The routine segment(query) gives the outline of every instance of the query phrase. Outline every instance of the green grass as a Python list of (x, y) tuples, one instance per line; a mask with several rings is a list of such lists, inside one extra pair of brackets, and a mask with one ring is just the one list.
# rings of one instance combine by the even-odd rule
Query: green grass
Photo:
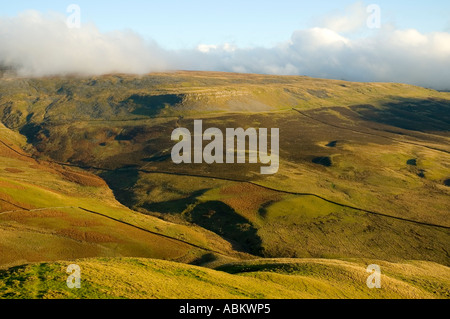
[[(130, 258), (111, 259), (101, 258), (52, 263), (32, 264), (0, 271), (0, 298), (70, 299), (87, 298), (103, 299), (126, 298), (204, 299), (208, 298), (223, 299), (250, 298), (254, 299), (291, 298), (447, 298), (450, 286), (448, 268), (437, 264), (424, 262), (407, 262), (399, 264), (379, 262), (382, 274), (381, 281), (382, 289), (369, 289), (366, 285), (366, 280), (369, 274), (364, 270), (367, 266), (365, 261), (347, 261), (312, 259), (266, 260), (221, 266), (220, 271), (166, 261), (146, 259)], [(66, 285), (66, 269), (71, 262), (81, 267), (81, 289), (69, 289)]]
[[(192, 262), (199, 259), (211, 249), (230, 256), (231, 260), (239, 255), (234, 252), (230, 244), (215, 234), (198, 227), (190, 227), (169, 222), (133, 211), (117, 202), (109, 188), (97, 177), (88, 173), (34, 160), (22, 156), (8, 157), (9, 151), (0, 154), (2, 165), (0, 172), (0, 246), (2, 253), (0, 257), (0, 266), (21, 264), (29, 262), (50, 261), (87, 257), (104, 256), (128, 256), (157, 258)], [(98, 212), (98, 215), (83, 211), (79, 207)], [(157, 235), (160, 234), (173, 239)]]
[[(0, 139), (18, 151), (33, 153), (40, 161), (20, 156), (0, 144), (0, 248), (0, 265), (7, 267), (26, 263), (100, 257), (139, 257), (164, 259), (212, 267), (239, 260), (254, 270), (233, 275), (206, 269), (200, 278), (186, 276), (196, 267), (145, 260), (83, 260), (91, 284), (85, 292), (63, 291), (32, 279), (22, 292), (29, 297), (172, 297), (185, 290), (180, 283), (186, 279), (197, 297), (234, 296), (255, 298), (284, 297), (446, 297), (448, 256), (449, 230), (375, 215), (330, 203), (335, 202), (418, 222), (449, 226), (448, 201), (450, 190), (444, 183), (450, 176), (448, 121), (450, 94), (403, 84), (387, 83), (357, 83), (296, 77), (230, 74), (210, 72), (178, 72), (173, 74), (159, 73), (137, 78), (130, 75), (113, 75), (88, 78), (0, 79)], [(280, 128), (280, 170), (274, 177), (259, 175), (260, 164), (174, 165), (170, 159), (170, 134), (176, 126), (192, 129), (193, 119), (203, 119), (204, 127), (275, 127)], [(362, 280), (353, 270), (362, 268), (361, 262), (323, 261), (349, 258), (378, 260), (385, 265), (393, 289), (383, 293), (357, 288), (349, 282), (341, 286), (332, 278)], [(125, 278), (130, 267), (160, 283), (165, 289), (154, 290), (149, 283), (143, 288), (131, 278), (116, 295), (110, 291), (111, 282), (97, 273), (103, 268)], [(320, 260), (272, 261), (277, 265), (251, 263), (250, 253), (269, 258), (324, 258)], [(46, 274), (65, 263), (41, 265), (26, 265), (23, 273)], [(274, 189), (319, 195), (328, 201), (313, 196), (288, 194), (222, 178), (248, 181)], [(80, 169), (64, 167), (46, 160), (106, 168), (88, 173)], [(9, 293), (22, 295), (21, 277), (4, 285)], [(2, 213), (18, 209), (14, 204), (30, 209), (49, 208), (43, 211)], [(319, 157), (330, 158), (329, 168), (313, 162)], [(102, 214), (92, 215), (76, 207), (82, 207)], [(94, 274), (107, 281), (106, 286), (96, 281)], [(149, 232), (172, 237), (175, 241)], [(407, 164), (413, 158), (416, 165)]]

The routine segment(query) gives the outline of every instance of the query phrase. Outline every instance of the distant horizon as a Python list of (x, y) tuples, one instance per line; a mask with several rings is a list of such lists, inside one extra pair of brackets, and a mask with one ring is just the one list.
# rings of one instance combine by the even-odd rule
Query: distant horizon
[(38, 2), (26, 0), (3, 5), (0, 14), (0, 65), (12, 66), (22, 77), (73, 74), (95, 75), (113, 73), (144, 74), (157, 71), (183, 70), (214, 71), (275, 75), (303, 75), (316, 78), (335, 79), (358, 82), (389, 82), (410, 84), (441, 90), (450, 90), (450, 45), (450, 3), (446, 1), (398, 1), (394, 3), (383, 0), (375, 2), (359, 1), (322, 1), (312, 3), (305, 1), (249, 1), (242, 3), (236, 1), (211, 3), (201, 0), (186, 3), (182, 1), (141, 1), (133, 0), (126, 2), (83, 1), (66, 2), (46, 0)]
[(215, 71), (193, 70), (166, 70), (162, 71), (153, 71), (146, 73), (122, 73), (118, 72), (114, 73), (94, 74), (78, 74), (74, 73), (70, 74), (52, 74), (41, 76), (22, 76), (15, 74), (10, 74), (10, 77), (0, 75), (0, 79), (4, 78), (9, 79), (15, 78), (20, 79), (32, 79), (55, 78), (72, 78), (87, 79), (95, 77), (121, 76), (140, 77), (163, 74), (186, 73), (220, 73), (227, 75), (239, 75), (262, 76), (285, 77), (302, 77), (316, 80), (333, 81), (339, 81), (353, 83), (365, 83), (369, 84), (373, 83), (384, 84), (399, 84), (411, 86), (415, 86), (433, 90), (440, 92), (450, 92), (450, 89), (436, 89), (429, 87), (400, 82), (384, 81), (355, 81), (343, 79), (328, 78), (324, 78), (305, 75), (289, 75), (275, 74), (253, 73), (245, 73), (226, 71)]

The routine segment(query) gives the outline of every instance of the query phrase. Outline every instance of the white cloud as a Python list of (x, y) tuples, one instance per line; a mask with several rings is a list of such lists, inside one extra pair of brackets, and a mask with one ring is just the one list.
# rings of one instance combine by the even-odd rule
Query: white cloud
[(233, 45), (228, 43), (226, 43), (222, 45), (202, 44), (201, 44), (197, 46), (197, 50), (203, 53), (209, 53), (215, 51), (219, 51), (232, 52), (236, 50), (237, 49), (236, 46)]
[(361, 0), (345, 8), (344, 12), (334, 12), (328, 15), (321, 19), (321, 25), (325, 28), (338, 32), (345, 33), (355, 31), (366, 25), (368, 15), (367, 14), (367, 7)]
[(197, 50), (203, 53), (207, 53), (213, 50), (216, 50), (218, 46), (216, 45), (200, 44), (199, 46), (198, 44)]
[(117, 72), (142, 74), (153, 71), (183, 69), (188, 70), (202, 70), (295, 75), (363, 81), (402, 82), (440, 89), (450, 89), (450, 32), (438, 32), (423, 34), (416, 30), (397, 30), (392, 27), (385, 27), (365, 37), (353, 37), (345, 36), (340, 32), (323, 27), (295, 31), (289, 40), (271, 48), (239, 48), (229, 44), (216, 45), (201, 44), (197, 48), (173, 51), (164, 50), (155, 43), (146, 41), (132, 31), (119, 31), (111, 33), (101, 33), (94, 25), (85, 25), (78, 29), (67, 29), (64, 16), (45, 16), (36, 12), (28, 12), (14, 18), (0, 18), (0, 63), (16, 66), (21, 74), (35, 76), (72, 73), (87, 74), (100, 74)]
[(146, 42), (138, 35), (130, 31), (119, 31), (108, 33), (102, 33), (93, 25), (85, 25), (80, 28), (68, 28), (66, 24), (66, 17), (62, 15), (49, 15), (45, 16), (38, 12), (28, 11), (14, 18), (0, 18), (0, 63), (16, 66), (20, 75), (31, 75), (35, 76), (66, 73), (97, 74), (115, 72), (144, 73), (154, 70), (161, 70), (167, 68), (163, 60), (164, 52), (155, 44)]

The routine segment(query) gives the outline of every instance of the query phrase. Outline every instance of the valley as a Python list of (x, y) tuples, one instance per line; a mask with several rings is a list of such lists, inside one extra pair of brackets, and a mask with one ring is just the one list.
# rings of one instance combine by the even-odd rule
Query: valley
[[(186, 298), (433, 298), (448, 298), (450, 289), (450, 200), (450, 93), (397, 83), (361, 83), (303, 77), (181, 71), (137, 76), (116, 74), (94, 77), (0, 78), (0, 298)], [(225, 133), (228, 128), (279, 128), (279, 166), (276, 174), (261, 174), (262, 164), (250, 161), (252, 153), (247, 151), (245, 163), (172, 162), (171, 151), (177, 142), (171, 139), (172, 132), (180, 127), (195, 133), (195, 120), (202, 120), (204, 129), (213, 127)], [(83, 281), (89, 288), (78, 291), (66, 288), (64, 267), (75, 262), (83, 269)], [(365, 267), (373, 262), (381, 266), (383, 289), (367, 289)], [(202, 150), (211, 142), (200, 141)]]

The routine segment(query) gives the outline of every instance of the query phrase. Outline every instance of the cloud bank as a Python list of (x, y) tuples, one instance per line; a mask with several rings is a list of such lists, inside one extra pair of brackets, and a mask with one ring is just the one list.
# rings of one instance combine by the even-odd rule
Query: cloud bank
[(131, 73), (142, 73), (169, 68), (164, 58), (165, 52), (154, 43), (145, 41), (138, 35), (131, 31), (119, 31), (108, 33), (102, 33), (93, 25), (84, 25), (80, 28), (69, 28), (66, 23), (67, 17), (61, 14), (45, 15), (35, 11), (29, 11), (12, 18), (0, 18), (0, 63), (4, 65), (13, 66), (21, 76), (38, 76), (73, 73), (86, 74), (100, 74), (116, 72)]
[[(423, 34), (413, 29), (401, 31), (387, 25), (365, 37), (351, 37), (344, 33), (359, 27), (362, 21), (349, 22), (342, 19), (326, 18), (323, 27), (294, 31), (290, 39), (272, 48), (239, 48), (229, 44), (202, 44), (196, 48), (176, 51), (163, 49), (156, 43), (144, 39), (132, 31), (119, 31), (108, 33), (102, 33), (93, 25), (83, 25), (77, 29), (67, 28), (66, 17), (62, 15), (46, 15), (31, 11), (12, 18), (0, 18), (0, 64), (14, 67), (21, 76), (40, 76), (66, 74), (93, 75), (111, 73), (127, 73), (142, 74), (155, 71), (172, 70), (194, 70), (239, 72), (286, 75), (305, 75), (315, 77), (363, 81), (401, 82), (439, 89), (450, 89), (450, 32), (438, 32)], [(357, 5), (353, 9), (355, 15), (361, 16), (361, 9)]]

